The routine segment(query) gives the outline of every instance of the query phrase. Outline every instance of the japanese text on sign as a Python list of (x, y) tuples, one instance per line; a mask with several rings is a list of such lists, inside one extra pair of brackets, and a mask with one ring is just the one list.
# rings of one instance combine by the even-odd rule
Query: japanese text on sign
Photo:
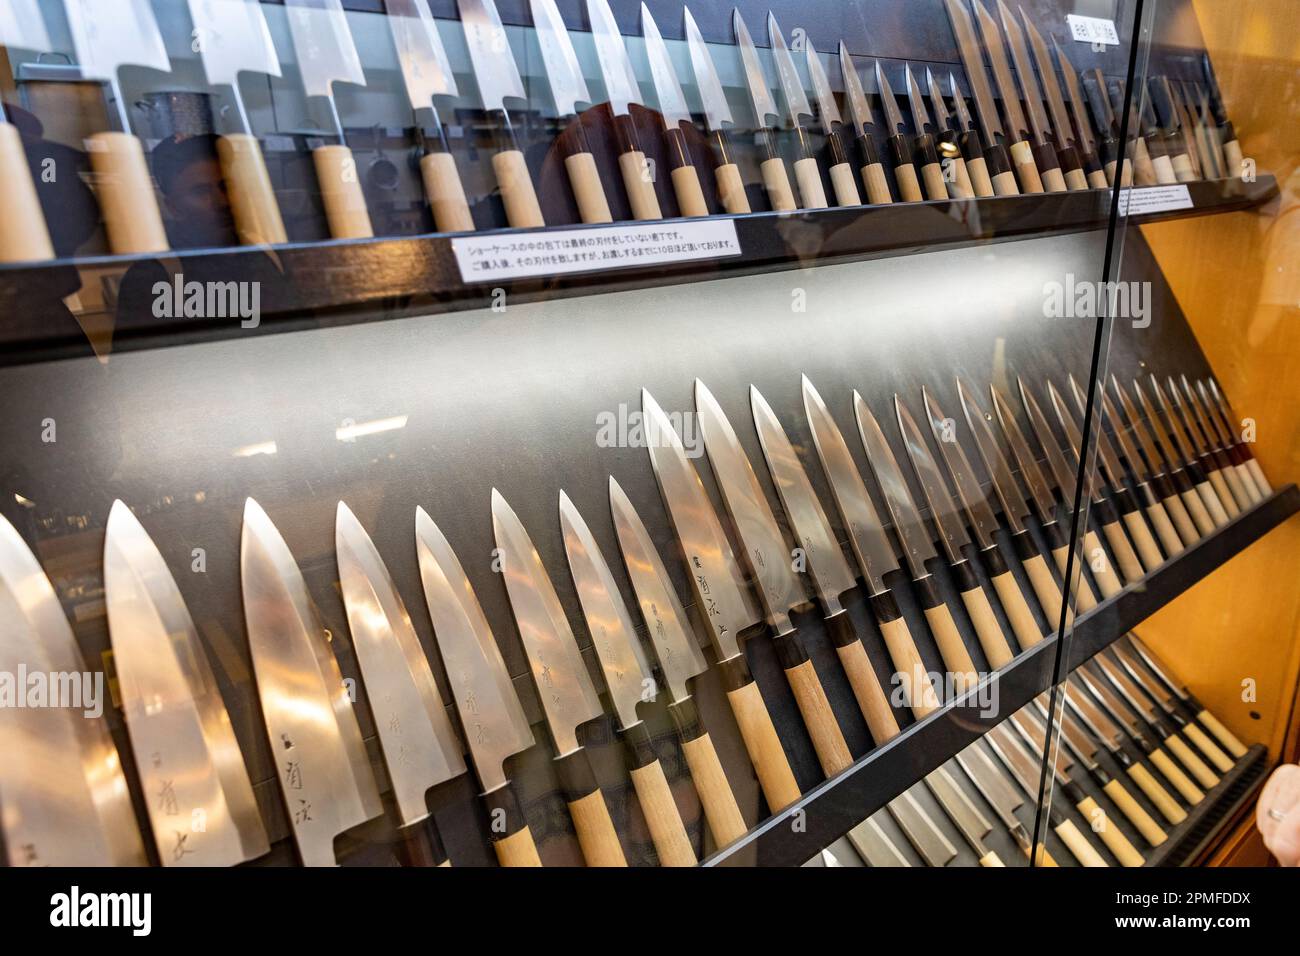
[(1192, 208), (1193, 204), (1188, 188), (1182, 184), (1155, 187), (1123, 189), (1120, 193), (1119, 202), (1119, 215), (1124, 216)]

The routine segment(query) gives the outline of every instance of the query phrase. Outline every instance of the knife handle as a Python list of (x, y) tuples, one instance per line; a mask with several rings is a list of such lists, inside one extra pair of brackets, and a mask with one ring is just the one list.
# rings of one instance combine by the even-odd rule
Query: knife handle
[(824, 774), (829, 778), (852, 765), (853, 759), (815, 668), (797, 632), (792, 630), (773, 638), (778, 655)]
[(1211, 789), (1221, 780), (1187, 745), (1175, 732), (1163, 740), (1165, 746), (1171, 751), (1181, 764), (1189, 770), (1200, 786), (1206, 789)]
[(1162, 774), (1188, 803), (1193, 804), (1201, 803), (1205, 795), (1173, 761), (1163, 750), (1157, 747), (1148, 755), (1152, 762)]
[(1058, 149), (1057, 154), (1067, 189), (1074, 191), (1085, 191), (1090, 188), (1078, 150), (1072, 144)]
[(874, 140), (870, 135), (863, 134), (857, 138), (862, 159), (860, 175), (870, 205), (891, 204), (893, 200), (883, 166), (880, 160)]
[(973, 688), (979, 681), (979, 676), (950, 611), (937, 589), (931, 576), (928, 575), (913, 582), (925, 617), (938, 647), (946, 669), (954, 680), (956, 692), (959, 695)]
[(557, 141), (558, 150), (564, 155), (564, 164), (581, 221), (586, 224), (611, 223), (613, 219), (584, 126), (579, 118), (570, 116), (561, 121), (564, 129)]
[(1134, 184), (1140, 187), (1146, 187), (1156, 185), (1158, 181), (1152, 158), (1144, 136), (1138, 136), (1131, 139), (1132, 171), (1132, 176)]
[(624, 729), (623, 738), (630, 762), (630, 775), (653, 843), (662, 866), (677, 867), (694, 866), (698, 861), (654, 747), (650, 732), (642, 721)]
[[(538, 867), (542, 865), (533, 837), (513, 789), (508, 783), (482, 795), (491, 821), (492, 845), (501, 867)], [(498, 828), (503, 835), (497, 837)]]
[(978, 860), (980, 867), (1005, 867), (995, 851), (990, 851), (983, 856)]
[(615, 115), (616, 140), (619, 150), (619, 165), (634, 220), (642, 221), (658, 220), (663, 219), (655, 190), (654, 179), (644, 153), (640, 147), (635, 127), (629, 114)]
[(1180, 497), (1197, 530), (1202, 537), (1210, 534), (1216, 530), (1216, 523), (1205, 506), (1204, 499), (1197, 488), (1193, 487), (1180, 493)]
[(1238, 460), (1233, 467), (1238, 479), (1238, 483), (1246, 498), (1246, 502), (1250, 507), (1263, 501), (1264, 495), (1257, 485), (1249, 467), (1249, 462), (1238, 445), (1234, 450), (1237, 454)]
[(1170, 157), (1166, 154), (1153, 155), (1151, 161), (1154, 172), (1156, 184), (1163, 185), (1173, 185), (1178, 183), (1179, 179)]
[(1026, 650), (1042, 641), (1044, 637), (1026, 597), (995, 544), (983, 552), (991, 581), (1010, 623), (1020, 649)]
[(964, 560), (951, 566), (961, 598), (989, 664), (996, 670), (1011, 662), (1014, 652), (995, 615), (990, 602), (974, 573), (969, 560)]
[(1167, 839), (1167, 834), (1145, 810), (1119, 780), (1111, 778), (1103, 787), (1103, 791), (1152, 847), (1160, 845)]
[(919, 202), (924, 200), (916, 170), (912, 162), (912, 153), (905, 135), (900, 133), (889, 137), (888, 144), (894, 174), (900, 197), (903, 202)]
[(1041, 182), (1047, 192), (1063, 192), (1067, 191), (1065, 180), (1055, 148), (1049, 141), (1032, 145), (1035, 165), (1039, 172)]
[(1187, 814), (1142, 763), (1134, 763), (1126, 769), (1130, 776), (1146, 796), (1169, 823), (1176, 825), (1187, 819)]
[(1247, 748), (1231, 731), (1206, 709), (1200, 709), (1196, 716), (1199, 721), (1209, 730), (1228, 751), (1232, 756), (1239, 759), (1248, 752)]
[(862, 205), (851, 163), (843, 125), (836, 125), (827, 135), (827, 142), (831, 156), (831, 164), (829, 173), (837, 205), (842, 207)]
[(1180, 539), (1185, 547), (1189, 547), (1199, 541), (1201, 535), (1192, 519), (1184, 500), (1174, 488), (1166, 476), (1158, 476), (1164, 480), (1161, 486), (1160, 491), (1164, 508), (1178, 533)]
[(986, 146), (984, 154), (987, 170), (995, 195), (1000, 196), (1009, 196), (1020, 195), (1020, 190), (1013, 171), (1010, 157), (1005, 147), (1000, 143), (995, 142)]
[(779, 157), (772, 157), (762, 162), (760, 166), (761, 175), (773, 210), (779, 212), (794, 211), (798, 208), (790, 182), (784, 160)]
[[(1121, 583), (1139, 580), (1144, 574), (1143, 567), (1120, 526), (1121, 515), (1137, 510), (1137, 502), (1121, 495), (1114, 499), (1100, 498), (1095, 500), (1092, 509), (1097, 521), (1110, 546), (1122, 577)], [(1089, 549), (1088, 555), (1096, 554)]]
[[(1036, 852), (1033, 853), (1034, 861), (1034, 865), (1038, 867), (1059, 868), (1059, 865), (1051, 855), (1044, 843), (1037, 843)], [(1022, 851), (1028, 861), (1031, 855), (1031, 851), (1030, 847), (1022, 847)]]
[(948, 185), (945, 179), (933, 136), (928, 133), (923, 133), (915, 137), (913, 144), (913, 167), (919, 169), (920, 178), (924, 186), (927, 199), (934, 201), (949, 199)]
[(423, 156), (419, 164), (426, 197), (429, 203), (437, 230), (442, 233), (466, 232), (474, 231), (475, 225), (469, 209), (463, 185), (452, 154), (444, 151), (432, 151)]
[(1103, 843), (1124, 867), (1142, 867), (1145, 861), (1142, 856), (1118, 828), (1114, 826), (1102, 808), (1090, 796), (1086, 796), (1076, 804), (1078, 810), (1089, 823), (1094, 832), (1098, 834)]
[(1244, 158), (1242, 151), (1231, 123), (1227, 123), (1221, 129), (1221, 135), (1224, 140), (1222, 147), (1225, 169), (1229, 178), (1234, 178), (1242, 175)]
[[(1022, 565), (1053, 632), (1059, 626), (1063, 605), (1063, 595), (1055, 577), (1049, 569), (1043, 556), (1038, 553), (1022, 559)], [(1073, 615), (1067, 616), (1067, 626)]]
[(719, 847), (729, 845), (747, 832), (747, 827), (708, 732), (703, 726), (694, 699), (689, 697), (681, 701), (671, 703), (668, 709), (678, 732), (686, 762), (715, 842)]
[(512, 142), (510, 147), (494, 153), (491, 162), (509, 225), (516, 229), (541, 227), (546, 225), (523, 153)]
[(665, 128), (664, 139), (671, 167), (670, 177), (672, 182), (680, 216), (687, 218), (706, 217), (710, 214), (693, 160), (681, 128)]
[(53, 259), (55, 254), (20, 135), (15, 126), (0, 119), (0, 181), (5, 184), (0, 193), (0, 262), (40, 261)]
[[(1221, 508), (1225, 515), (1225, 522), (1237, 516), (1240, 512), (1225, 480), (1222, 470), (1216, 467), (1207, 468), (1207, 477)], [(1213, 516), (1215, 511), (1211, 506), (1210, 511)]]
[[(1080, 568), (1076, 567), (1076, 580), (1070, 584), (1074, 587), (1074, 601), (1080, 612), (1086, 612), (1097, 606), (1097, 598), (1087, 580), (1083, 575)], [(1052, 554), (1063, 583), (1068, 562), (1069, 550), (1067, 544), (1062, 543), (1053, 548)], [(1104, 557), (1105, 553), (1094, 533), (1090, 543), (1088, 536), (1090, 529), (1084, 535), (1084, 557), (1097, 554), (1099, 549)], [(1115, 575), (1106, 562), (1102, 574)], [(1073, 621), (1073, 614), (1067, 614), (1067, 625)], [(1060, 532), (1058, 527), (1054, 538), (1060, 538)]]
[(334, 239), (360, 239), (373, 237), (373, 230), (353, 153), (345, 144), (326, 144), (313, 149), (313, 160), (330, 234)]
[(794, 166), (795, 174), (798, 185), (802, 209), (824, 209), (829, 207), (821, 177), (820, 168), (816, 158), (809, 156), (795, 161)]
[(1089, 187), (1093, 189), (1107, 189), (1110, 185), (1114, 167), (1108, 172), (1101, 167), (1095, 155), (1091, 155), (1084, 163)]
[(598, 786), (590, 760), (585, 748), (580, 747), (555, 759), (557, 771), (584, 860), (589, 867), (626, 867), (627, 863), (602, 793)]
[(273, 245), (286, 243), (288, 238), (259, 141), (254, 135), (241, 133), (222, 135), (217, 141), (216, 148), (231, 207), (231, 211), (239, 241), (244, 245)]
[(1243, 509), (1249, 505), (1250, 500), (1241, 484), (1231, 460), (1223, 449), (1214, 449), (1210, 455), (1229, 493), (1225, 496), (1221, 495), (1224, 499), (1225, 506), (1231, 516), (1236, 517)]
[(1193, 167), (1189, 156), (1183, 144), (1179, 142), (1178, 149), (1171, 155), (1171, 162), (1174, 173), (1178, 181), (1184, 183), (1196, 181), (1198, 177)]
[(985, 150), (977, 132), (972, 130), (958, 134), (958, 143), (963, 153), (966, 169), (970, 179), (974, 195), (981, 198), (995, 196), (995, 190), (991, 179)]
[[(945, 130), (936, 139), (937, 149), (941, 148), (942, 154), (940, 162), (943, 178), (947, 184), (949, 197), (955, 199), (973, 198), (975, 194), (963, 151), (958, 141), (958, 134), (952, 130)], [(947, 174), (951, 165), (951, 177)]]
[[(1083, 545), (1083, 554), (1093, 573), (1103, 597), (1108, 598), (1123, 590), (1124, 584), (1110, 564), (1110, 559), (1095, 532), (1089, 528), (1084, 534)], [(1123, 539), (1123, 533), (1116, 521), (1102, 526), (1102, 530), (1114, 548), (1116, 538)], [(1081, 601), (1080, 606), (1082, 610), (1090, 610)], [(1124, 573), (1127, 577), (1132, 568), (1127, 568)], [(1137, 577), (1141, 578), (1141, 571), (1139, 566)], [(1097, 561), (1099, 555), (1101, 560)]]
[(719, 664), (727, 698), (770, 810), (775, 813), (798, 801), (801, 793), (762, 696), (742, 654)]
[(917, 718), (921, 718), (939, 708), (939, 698), (917, 649), (914, 640), (893, 594), (887, 590), (870, 598), (876, 618), (896, 672), (897, 679), (901, 681), (905, 698)]
[(93, 134), (85, 142), (95, 180), (95, 190), (105, 224), (109, 246), (113, 254), (141, 254), (167, 251), (169, 247), (148, 164), (140, 140), (126, 132), (107, 131)]
[(1273, 490), (1253, 453), (1247, 449), (1246, 452), (1247, 457), (1246, 466), (1254, 480), (1256, 485), (1262, 496), (1268, 496), (1273, 494)]
[(1123, 515), (1124, 522), (1143, 568), (1147, 574), (1153, 571), (1164, 561), (1164, 556), (1146, 523), (1140, 509), (1136, 509)]
[(1226, 773), (1232, 769), (1233, 761), (1216, 745), (1209, 738), (1199, 727), (1191, 723), (1187, 723), (1181, 729), (1197, 748), (1222, 773)]
[(1165, 552), (1172, 558), (1180, 554), (1186, 549), (1181, 537), (1174, 525), (1164, 503), (1158, 499), (1151, 502), (1145, 510), (1148, 517)]
[(1071, 820), (1063, 819), (1054, 829), (1058, 836), (1083, 867), (1109, 867), (1104, 859), (1087, 840)]
[(886, 694), (881, 686), (861, 640), (847, 611), (842, 608), (824, 621), (856, 699), (875, 743), (880, 744), (898, 734), (900, 729)]
[(1216, 527), (1222, 527), (1228, 523), (1229, 517), (1224, 505), (1211, 480), (1208, 477), (1196, 484), (1195, 488), (1203, 503), (1206, 511)]
[(752, 211), (739, 168), (732, 159), (730, 141), (724, 129), (713, 130), (712, 144), (716, 160), (714, 172), (719, 200), (727, 213), (734, 215), (748, 214)]
[(1020, 184), (1021, 191), (1025, 193), (1041, 193), (1045, 190), (1035, 162), (1032, 145), (1026, 140), (1022, 140), (1009, 145), (1008, 150)]

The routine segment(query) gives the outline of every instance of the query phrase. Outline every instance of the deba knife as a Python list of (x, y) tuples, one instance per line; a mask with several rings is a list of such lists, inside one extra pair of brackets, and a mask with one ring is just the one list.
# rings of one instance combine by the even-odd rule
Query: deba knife
[[(55, 253), (18, 129), (8, 119), (0, 104), (0, 177), (6, 185), (0, 192), (0, 262), (53, 260)], [(51, 46), (46, 27), (35, 0), (11, 0), (0, 6), (0, 45), (8, 52), (18, 49), (39, 53), (50, 52)]]
[(732, 144), (728, 129), (734, 125), (732, 113), (708, 47), (689, 9), (684, 6), (683, 15), (689, 55), (703, 111), (706, 127), (712, 134), (712, 144), (716, 162), (714, 173), (719, 199), (726, 211), (732, 215), (750, 213), (751, 209), (739, 169), (732, 156)]
[(700, 217), (710, 215), (683, 127), (693, 128), (691, 117), (665, 42), (645, 3), (641, 7), (641, 18), (652, 80), (656, 90), (660, 114), (664, 123), (664, 140), (669, 152), (670, 174), (680, 214), (685, 217)]

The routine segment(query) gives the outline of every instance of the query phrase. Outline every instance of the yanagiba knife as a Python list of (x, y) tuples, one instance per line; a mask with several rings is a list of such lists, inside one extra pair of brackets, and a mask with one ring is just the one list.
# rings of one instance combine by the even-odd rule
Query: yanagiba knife
[[(1123, 412), (1123, 420), (1108, 403), (1107, 414), (1117, 435), (1128, 433), (1138, 446), (1132, 448), (1132, 441), (1122, 442), (1131, 469), (1141, 482), (1145, 481), (1152, 485), (1177, 533), (1184, 545), (1189, 546), (1198, 541), (1202, 533), (1190, 515), (1185, 496), (1189, 494), (1197, 506), (1201, 507), (1199, 500), (1185, 474), (1180, 471), (1177, 480), (1165, 471), (1167, 467), (1128, 394), (1112, 373), (1111, 384)], [(1206, 514), (1205, 518), (1208, 528), (1214, 528)]]
[[(1201, 456), (1196, 453), (1160, 383), (1154, 374), (1148, 378), (1156, 404), (1164, 415), (1163, 422), (1154, 414), (1154, 410), (1148, 407), (1148, 417), (1170, 454), (1172, 460), (1182, 463), (1202, 500), (1206, 510), (1216, 526), (1221, 527), (1229, 522), (1228, 504), (1224, 499), (1228, 492), (1222, 477), (1216, 473), (1217, 465), (1206, 456)], [(1135, 380), (1139, 401), (1147, 408), (1145, 396)]]
[[(1198, 538), (1214, 531), (1216, 526), (1195, 483), (1187, 469), (1177, 462), (1167, 434), (1162, 431), (1163, 427), (1155, 417), (1154, 410), (1147, 401), (1136, 378), (1132, 384), (1143, 414), (1139, 415), (1138, 410), (1129, 394), (1120, 387), (1117, 381), (1113, 382), (1129, 422), (1143, 444), (1143, 450), (1156, 474), (1164, 474), (1175, 489)], [(1176, 511), (1171, 509), (1171, 515), (1175, 521), (1179, 521)], [(1184, 526), (1179, 523), (1180, 534), (1185, 532)]]
[(665, 128), (664, 136), (671, 166), (670, 176), (681, 216), (697, 217), (710, 215), (690, 149), (683, 131), (684, 126), (694, 129), (690, 114), (667, 48), (647, 6), (643, 3), (641, 7), (641, 19), (652, 80), (656, 90), (659, 109)]
[[(874, 66), (876, 83), (884, 114), (890, 162), (900, 198), (905, 202), (918, 202), (925, 200), (914, 161), (913, 149), (906, 132), (906, 128), (888, 80), (877, 59)], [(937, 170), (937, 155), (934, 155), (934, 166)], [(946, 198), (946, 188), (940, 198)], [(939, 171), (940, 181), (943, 174)]]
[[(36, 261), (53, 259), (55, 254), (44, 215), (18, 131), (0, 105), (0, 177), (7, 186), (0, 193), (0, 262)], [(50, 39), (36, 0), (12, 0), (0, 7), (0, 45), (8, 52), (19, 49), (39, 53), (51, 51)]]
[[(1089, 123), (1088, 111), (1076, 71), (1054, 35), (1052, 44), (1069, 99), (1069, 107), (1074, 123), (1075, 145), (1086, 174), (1088, 184), (1093, 188), (1105, 189), (1112, 182), (1115, 158), (1111, 159), (1111, 173), (1106, 171), (1099, 156), (1096, 141)], [(1053, 72), (1051, 61), (1047, 60), (1046, 73), (1040, 59), (1040, 70), (1049, 86), (1054, 86), (1054, 73), (1051, 81), (1045, 77)], [(1031, 26), (1030, 33), (1037, 59), (1041, 36)], [(1101, 127), (1104, 135), (1113, 136), (1107, 127)]]
[(738, 8), (733, 8), (732, 20), (746, 85), (755, 117), (755, 135), (762, 152), (760, 171), (772, 210), (782, 212), (793, 211), (798, 208), (785, 163), (778, 149), (773, 122), (780, 116), (755, 46)]
[(826, 208), (828, 204), (821, 177), (820, 167), (814, 154), (804, 117), (812, 118), (813, 112), (801, 83), (790, 52), (773, 14), (769, 11), (767, 19), (767, 28), (779, 85), (786, 108), (789, 126), (794, 135), (798, 157), (793, 165), (802, 207), (812, 209)]
[(496, 124), (498, 143), (491, 162), (509, 224), (513, 228), (543, 227), (545, 223), (526, 161), (517, 139), (505, 102), (507, 98), (527, 101), (527, 96), (506, 33), (493, 0), (457, 0), (472, 68), (477, 81), (482, 108)]
[(979, 156), (979, 152), (972, 143), (969, 135), (964, 135), (949, 112), (939, 83), (930, 68), (926, 67), (925, 75), (928, 94), (934, 114), (936, 147), (940, 155), (941, 164), (944, 168), (944, 180), (949, 183), (951, 193), (957, 198), (969, 198), (976, 195), (966, 164), (966, 155)]
[(853, 123), (854, 136), (857, 141), (861, 158), (860, 174), (869, 204), (891, 204), (893, 200), (874, 139), (875, 119), (855, 66), (845, 44), (841, 41), (837, 50), (845, 88), (845, 93)]
[(556, 763), (583, 856), (589, 866), (627, 866), (626, 860), (585, 748), (578, 740), (577, 727), (601, 716), (603, 712), (585, 664), (558, 597), (531, 539), (504, 497), (493, 488), (492, 509), (495, 540), (501, 555), (501, 571), (521, 638), (557, 753)]
[(532, 834), (504, 768), (506, 759), (533, 746), (535, 740), (473, 588), (448, 541), (423, 508), (417, 507), (415, 527), (416, 547), (425, 597), (435, 636), (489, 814), (492, 845), (500, 864), (509, 867), (536, 867), (542, 865)]
[[(1261, 496), (1271, 495), (1273, 491), (1254, 455), (1250, 450), (1247, 442), (1243, 441), (1237, 430), (1245, 422), (1232, 412), (1225, 395), (1221, 392), (1215, 379), (1209, 378), (1208, 387), (1214, 399), (1213, 404), (1217, 409), (1227, 433), (1246, 458), (1245, 465), (1254, 480), (1257, 489)], [(1211, 404), (1207, 401), (1207, 407)]]
[(264, 855), (270, 849), (245, 764), (226, 709), (189, 612), (163, 559), (147, 532), (123, 502), (115, 500), (107, 522), (104, 555), (105, 600), (121, 701), (159, 859), (166, 866), (231, 866)]
[(341, 833), (384, 813), (348, 691), (292, 553), (264, 510), (250, 498), (245, 505), (241, 542), (241, 586), (253, 668), (269, 743), (281, 791), (302, 862), (307, 866), (335, 866), (334, 839)]
[(1197, 411), (1208, 438), (1219, 443), (1220, 447), (1228, 457), (1238, 477), (1238, 483), (1246, 501), (1251, 505), (1261, 503), (1266, 493), (1259, 487), (1249, 466), (1252, 459), (1244, 443), (1239, 442), (1217, 414), (1205, 381), (1197, 380), (1195, 397), (1191, 393), (1191, 386), (1186, 377), (1182, 376), (1184, 387), (1189, 392), (1189, 401)]
[(831, 157), (831, 164), (828, 170), (838, 206), (853, 206), (861, 204), (861, 198), (850, 159), (852, 143), (837, 104), (819, 54), (811, 43), (806, 43), (805, 49), (807, 66), (817, 105), (823, 131)]
[[(426, 791), (466, 772), (461, 744), (449, 720), (430, 667), (405, 606), (378, 551), (358, 519), (342, 501), (336, 509), (335, 545), (340, 587), (355, 650), (391, 782), (401, 829), (429, 818)], [(428, 827), (435, 863), (443, 863), (447, 856)]]
[[(984, 59), (976, 36), (974, 24), (962, 0), (944, 0), (965, 71), (969, 81), (983, 135), (983, 161), (968, 159), (967, 165), (978, 192), (982, 180), (987, 179), (995, 195), (1017, 195), (1019, 191), (1012, 163), (1007, 151), (1007, 143), (1012, 142), (1004, 132), (985, 73)], [(962, 99), (954, 81), (953, 92), (955, 100)], [(974, 126), (967, 121), (965, 127), (973, 132)], [(964, 110), (964, 103), (959, 110), (959, 116)]]
[[(95, 714), (96, 702), (83, 694), (78, 707), (0, 707), (0, 820), (8, 865), (16, 867), (79, 866), (142, 866), (148, 864), (119, 755), (102, 713)], [(13, 526), (0, 515), (0, 659), (0, 671), (9, 674), (84, 675), (78, 686), (89, 687), (90, 675), (58, 597), (37, 560)]]
[[(1060, 161), (1054, 145), (1041, 91), (1038, 86), (1023, 33), (1011, 12), (1001, 0), (996, 0), (999, 14), (1024, 98), (1024, 105), (1028, 115), (1028, 128), (1033, 144), (1033, 155), (1044, 186), (1048, 192), (1064, 192), (1067, 187)], [(986, 29), (985, 34), (987, 46), (990, 33)], [(996, 66), (994, 79), (998, 79)], [(978, 6), (980, 0), (973, 0)]]
[[(971, 0), (981, 35), (1001, 100), (1003, 115), (1007, 124), (1008, 150), (1023, 192), (1040, 193), (1044, 191), (1044, 184), (1039, 172), (1038, 161), (1050, 161), (1056, 169), (1056, 157), (1046, 155), (1051, 146), (1036, 140), (1022, 110), (1020, 97), (1015, 84), (996, 20), (985, 8), (981, 0)], [(968, 76), (977, 68), (982, 74), (983, 66), (982, 61), (977, 66), (967, 65)]]
[[(1072, 127), (1061, 90), (1058, 84), (1053, 63), (1045, 41), (1021, 7), (1020, 12), (1025, 34), (1042, 82), (1042, 88), (1054, 132), (1054, 139), (1066, 186), (1072, 190), (1080, 190), (1092, 187), (1084, 168), (1083, 151)], [(1093, 171), (1101, 175), (1100, 167), (1094, 164)], [(1101, 187), (1105, 186), (1103, 175)]]
[(559, 500), (560, 521), (569, 567), (619, 725), (630, 764), (630, 776), (662, 866), (693, 866), (698, 861), (656, 752), (651, 734), (636, 710), (639, 703), (657, 697), (656, 683), (626, 607), (609, 568), (584, 519), (563, 490)]
[(727, 212), (734, 215), (750, 213), (751, 209), (741, 174), (732, 156), (732, 145), (729, 130), (734, 124), (732, 113), (708, 47), (689, 9), (684, 7), (683, 12), (688, 51), (702, 105), (706, 128), (712, 133), (712, 145), (716, 163), (714, 174), (718, 191), (718, 198)]
[[(1186, 376), (1182, 375), (1177, 383), (1171, 375), (1167, 380), (1170, 391), (1180, 409), (1188, 434), (1198, 446), (1203, 456), (1214, 462), (1229, 492), (1224, 499), (1225, 507), (1233, 517), (1253, 504), (1252, 496), (1248, 493), (1236, 466), (1236, 460), (1218, 440), (1218, 435), (1207, 422), (1198, 398)], [(1230, 505), (1236, 505), (1237, 512), (1233, 511)], [(1249, 486), (1254, 489), (1253, 480)], [(1181, 396), (1178, 387), (1181, 383)]]
[[(944, 127), (935, 125), (926, 110), (923, 96), (910, 68), (910, 64), (905, 64), (904, 77), (915, 133), (913, 141), (913, 154), (914, 164), (918, 169), (929, 200), (949, 198), (949, 184), (939, 153), (938, 135)], [(955, 165), (952, 174), (952, 186), (957, 187)], [(954, 198), (961, 198), (959, 189), (953, 189)], [(952, 156), (953, 161), (961, 156)]]

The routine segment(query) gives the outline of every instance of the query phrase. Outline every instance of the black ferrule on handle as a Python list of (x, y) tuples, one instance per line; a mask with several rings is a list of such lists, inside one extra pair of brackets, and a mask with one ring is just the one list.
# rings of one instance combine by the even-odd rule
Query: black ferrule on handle
[(1156, 491), (1152, 486), (1149, 481), (1139, 481), (1135, 488), (1134, 493), (1138, 498), (1143, 508), (1151, 508), (1161, 500)]
[(719, 663), (718, 668), (724, 691), (730, 693), (755, 682), (743, 652), (733, 657)]
[(1119, 512), (1114, 499), (1102, 497), (1094, 500), (1092, 507), (1092, 514), (1100, 526), (1104, 527), (1112, 524), (1119, 520)]
[(622, 739), (626, 751), (630, 769), (641, 769), (657, 761), (658, 757), (654, 749), (652, 737), (648, 728), (643, 721), (639, 721), (623, 730)]
[(561, 153), (566, 159), (570, 156), (588, 153), (592, 153), (584, 125), (576, 118), (570, 118), (557, 140), (557, 144)]
[(1244, 446), (1240, 443), (1233, 443), (1225, 446), (1224, 450), (1233, 466), (1245, 465), (1248, 460), (1248, 454)]
[(1082, 169), (1082, 164), (1078, 150), (1072, 145), (1057, 148), (1057, 154), (1061, 169), (1066, 173), (1068, 173)]
[(554, 761), (560, 785), (567, 803), (572, 803), (589, 795), (598, 789), (598, 783), (588, 754), (582, 746), (571, 753), (558, 757)]
[(1196, 484), (1185, 467), (1178, 467), (1169, 472), (1168, 476), (1171, 482), (1177, 490), (1179, 494), (1185, 494), (1192, 491)]
[(906, 165), (912, 165), (912, 151), (906, 136), (902, 134), (896, 134), (888, 138), (887, 145), (891, 160), (891, 167), (896, 168)]
[(698, 708), (693, 697), (688, 697), (683, 700), (669, 704), (668, 709), (671, 718), (682, 742), (687, 743), (697, 739), (705, 735), (706, 731), (702, 723)]
[(979, 588), (979, 582), (968, 560), (962, 560), (952, 565), (951, 570), (959, 593), (964, 594)]
[(920, 168), (939, 163), (939, 156), (933, 135), (926, 133), (922, 133), (915, 137), (913, 143), (913, 149), (914, 165)]
[(932, 575), (927, 574), (926, 576), (916, 579), (914, 585), (918, 598), (918, 602), (923, 610), (928, 610), (942, 605), (943, 601)]
[(1057, 520), (1053, 520), (1042, 525), (1042, 529), (1047, 539), (1050, 550), (1054, 552), (1067, 544), (1065, 534)]
[(620, 154), (641, 151), (638, 135), (630, 114), (616, 114), (615, 118), (615, 136), (618, 149)]
[(1028, 531), (1022, 531), (1011, 535), (1011, 543), (1017, 558), (1022, 564), (1039, 555), (1031, 535)]
[(805, 663), (810, 660), (807, 650), (797, 631), (791, 630), (773, 637), (773, 643), (780, 663), (783, 670), (788, 671)]
[(1216, 449), (1209, 453), (1220, 470), (1232, 467), (1233, 462), (1223, 449)]
[(874, 140), (871, 135), (867, 133), (863, 133), (857, 137), (858, 144), (862, 157), (862, 166), (871, 166), (880, 162), (878, 149)]
[(1013, 171), (1009, 155), (1004, 145), (1000, 143), (994, 143), (985, 147), (983, 155), (985, 160), (988, 173), (991, 179)]
[(1096, 154), (1091, 151), (1080, 149), (1078, 154), (1085, 173), (1089, 175), (1103, 171), (1102, 166)]
[[(1117, 163), (1122, 159), (1121, 152), (1118, 139), (1114, 137), (1107, 137), (1099, 141), (1098, 147), (1100, 151), (1100, 159), (1104, 164)], [(1132, 145), (1133, 141), (1130, 137), (1128, 155), (1132, 154)]]
[(1197, 486), (1208, 481), (1207, 473), (1197, 461), (1190, 460), (1185, 463), (1182, 469), (1193, 487)]
[(849, 151), (846, 141), (843, 126), (835, 126), (826, 137), (831, 157), (831, 166), (837, 166), (849, 163)]
[(885, 590), (877, 594), (871, 595), (869, 599), (878, 622), (883, 625), (897, 620), (903, 616), (893, 592)]
[(964, 159), (968, 162), (973, 160), (985, 158), (985, 151), (979, 133), (973, 129), (956, 135), (956, 142)]
[(991, 578), (997, 578), (1009, 570), (1006, 562), (1000, 550), (995, 543), (980, 552), (986, 568)]
[(833, 645), (837, 648), (849, 647), (860, 640), (847, 610), (842, 609), (823, 620)]
[(680, 126), (665, 129), (664, 137), (671, 170), (693, 165), (693, 161), (682, 130)]
[(527, 825), (527, 820), (512, 787), (508, 784), (483, 795), (489, 818), (489, 839), (493, 842), (504, 839), (518, 832)]
[(1177, 493), (1174, 483), (1168, 475), (1164, 474), (1153, 474), (1150, 480), (1150, 482), (1154, 487), (1156, 493), (1162, 501), (1174, 497)]
[(1087, 798), (1087, 794), (1080, 785), (1072, 781), (1060, 781), (1059, 785), (1069, 800), (1076, 808)]
[(1061, 164), (1054, 146), (1051, 141), (1039, 143), (1032, 143), (1031, 149), (1035, 162), (1040, 174), (1060, 168)]
[(1140, 507), (1139, 501), (1131, 489), (1124, 487), (1116, 490), (1114, 494), (1118, 503), (1121, 515), (1126, 516), (1135, 512), (1139, 511)]

